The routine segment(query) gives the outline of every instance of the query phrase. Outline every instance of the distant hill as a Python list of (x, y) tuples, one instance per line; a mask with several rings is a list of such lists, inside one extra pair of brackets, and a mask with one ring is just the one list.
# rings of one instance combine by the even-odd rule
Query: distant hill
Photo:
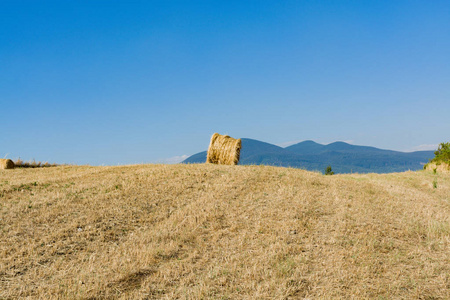
[[(379, 149), (374, 147), (352, 145), (344, 142), (336, 142), (326, 145), (320, 144), (313, 141), (304, 141), (294, 145), (284, 148), (268, 143), (252, 139), (243, 138), (242, 143), (241, 158), (239, 164), (244, 165), (267, 165), (300, 168), (313, 171), (323, 171), (330, 164), (335, 173), (349, 173), (353, 172), (362, 173), (382, 173), (401, 172), (409, 170), (417, 170), (422, 169), (424, 164), (434, 157), (434, 151), (401, 152), (397, 151)], [(205, 163), (207, 152), (205, 151), (195, 154), (183, 161), (183, 163)]]

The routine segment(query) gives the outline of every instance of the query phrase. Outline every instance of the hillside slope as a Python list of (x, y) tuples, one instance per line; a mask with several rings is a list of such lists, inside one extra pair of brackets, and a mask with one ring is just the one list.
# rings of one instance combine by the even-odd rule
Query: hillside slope
[(97, 299), (108, 298), (131, 299), (195, 299), (206, 298), (229, 299), (359, 299), (366, 298), (389, 299), (450, 299), (450, 175), (424, 171), (393, 174), (342, 175), (328, 176), (297, 169), (256, 166), (193, 165), (144, 165), (109, 167), (60, 167), (41, 169), (0, 170), (0, 299), (14, 299), (24, 297), (47, 299)]

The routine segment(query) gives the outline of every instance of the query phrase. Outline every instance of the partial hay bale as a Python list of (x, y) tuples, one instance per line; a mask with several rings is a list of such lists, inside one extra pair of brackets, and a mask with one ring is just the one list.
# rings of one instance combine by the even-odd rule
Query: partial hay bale
[(211, 139), (207, 155), (207, 163), (221, 164), (228, 165), (237, 165), (239, 161), (240, 156), (241, 144), (241, 139), (234, 139), (227, 135), (221, 135), (215, 132), (211, 138)]
[(436, 172), (447, 173), (449, 173), (450, 171), (450, 165), (444, 162), (440, 162), (436, 163), (435, 162), (431, 162), (425, 165), (425, 169), (429, 171), (433, 171), (436, 170)]
[(10, 159), (0, 159), (0, 169), (14, 169), (15, 166), (13, 161)]

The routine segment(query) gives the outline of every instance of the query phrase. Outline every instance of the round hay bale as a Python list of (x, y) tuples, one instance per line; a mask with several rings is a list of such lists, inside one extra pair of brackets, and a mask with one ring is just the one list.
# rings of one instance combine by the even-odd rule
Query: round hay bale
[(14, 169), (15, 166), (13, 161), (10, 159), (0, 159), (0, 169)]
[(221, 164), (228, 165), (237, 165), (239, 161), (240, 156), (241, 144), (241, 139), (234, 139), (227, 135), (221, 135), (215, 132), (211, 138), (211, 139), (207, 155), (207, 163)]

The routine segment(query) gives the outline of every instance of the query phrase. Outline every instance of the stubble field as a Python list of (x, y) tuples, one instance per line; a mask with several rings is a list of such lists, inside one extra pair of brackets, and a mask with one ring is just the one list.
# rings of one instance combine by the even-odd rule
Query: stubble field
[(222, 166), (201, 164), (197, 165), (142, 165), (107, 167), (69, 166), (35, 169), (0, 170), (0, 299), (34, 298), (41, 299), (340, 299), (450, 299), (450, 175), (426, 171), (389, 174), (356, 174), (327, 176), (302, 170), (259, 166)]

